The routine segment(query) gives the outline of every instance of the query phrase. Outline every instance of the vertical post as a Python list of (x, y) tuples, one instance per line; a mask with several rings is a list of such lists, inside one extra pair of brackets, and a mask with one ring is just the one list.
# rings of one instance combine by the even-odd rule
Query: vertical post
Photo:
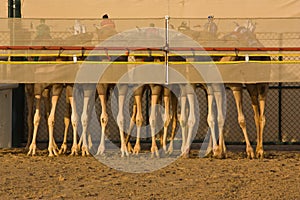
[(165, 66), (166, 70), (165, 77), (165, 84), (168, 85), (169, 83), (169, 62), (168, 58), (169, 54), (169, 20), (170, 18), (167, 14), (165, 17), (165, 45), (164, 49), (165, 53)]
[[(282, 84), (280, 81), (278, 84), (278, 138), (279, 142), (282, 142)], [(279, 61), (282, 61), (283, 60), (282, 56), (279, 56)]]
[[(24, 95), (25, 97), (24, 90), (24, 84), (20, 85), (20, 83), (18, 88), (13, 89), (12, 94), (12, 145), (13, 147), (17, 147), (21, 145), (22, 137), (24, 134)], [(11, 18), (21, 18), (21, 1), (19, 0), (8, 0), (8, 17)], [(10, 37), (11, 35), (11, 45), (15, 45), (15, 40), (16, 34), (15, 27), (15, 21), (12, 21), (11, 28), (11, 32)], [(20, 61), (24, 59), (20, 57), (11, 57), (11, 61)]]
[[(282, 142), (282, 84), (283, 83), (279, 82), (278, 87), (278, 138), (279, 142)], [(279, 38), (279, 42), (278, 46), (281, 47), (282, 47), (282, 41), (283, 37), (282, 33), (280, 33)], [(283, 57), (281, 56), (279, 56), (278, 60), (281, 61), (283, 61)], [(281, 53), (280, 51), (279, 53)]]

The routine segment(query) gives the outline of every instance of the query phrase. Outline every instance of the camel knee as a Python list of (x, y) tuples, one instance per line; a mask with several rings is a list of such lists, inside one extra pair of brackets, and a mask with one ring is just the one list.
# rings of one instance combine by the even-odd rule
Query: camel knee
[(54, 117), (49, 117), (48, 120), (48, 126), (54, 126)]
[(187, 123), (187, 122), (186, 118), (180, 117), (179, 122), (179, 123), (181, 127), (185, 127)]
[(210, 127), (214, 127), (215, 125), (215, 118), (211, 116), (208, 116), (207, 118), (207, 122), (209, 126)]
[(241, 128), (245, 128), (246, 126), (246, 121), (244, 117), (240, 118), (238, 120), (239, 125)]
[(142, 127), (143, 121), (143, 119), (141, 118), (137, 118), (136, 121), (136, 126), (138, 127)]
[(34, 122), (33, 120), (34, 125), (38, 125), (40, 121), (40, 117), (41, 119), (40, 115), (36, 114), (35, 116), (34, 114)]
[(87, 115), (83, 115), (81, 119), (81, 122), (83, 127), (87, 127), (88, 122), (87, 117), (88, 119)]
[(108, 118), (107, 114), (102, 114), (100, 118), (100, 121), (102, 126), (106, 126), (108, 122)]

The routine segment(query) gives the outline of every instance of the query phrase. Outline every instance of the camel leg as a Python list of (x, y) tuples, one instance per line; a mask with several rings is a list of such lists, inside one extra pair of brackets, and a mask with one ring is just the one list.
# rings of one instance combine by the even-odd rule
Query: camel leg
[[(42, 98), (44, 102), (45, 111), (44, 113), (44, 117), (46, 121), (47, 121), (50, 115), (51, 109), (51, 103), (50, 90), (49, 88), (45, 88), (42, 93)], [(49, 133), (49, 128), (47, 125), (47, 130)]]
[(53, 95), (51, 99), (51, 101), (52, 105), (50, 114), (48, 119), (49, 135), (49, 142), (48, 149), (50, 158), (52, 155), (53, 157), (53, 153), (56, 157), (58, 155), (57, 150), (57, 145), (55, 144), (54, 135), (54, 131), (55, 113), (57, 104), (59, 96)]
[(27, 116), (27, 122), (28, 130), (27, 143), (25, 149), (25, 150), (29, 150), (29, 147), (32, 140), (33, 128), (33, 119), (34, 111), (33, 113), (34, 105), (34, 84), (25, 84), (25, 88), (26, 100), (28, 113)]
[(69, 97), (70, 102), (72, 111), (71, 112), (71, 120), (73, 131), (73, 143), (71, 149), (71, 154), (69, 155), (78, 155), (78, 151), (79, 151), (77, 143), (77, 135), (78, 121), (78, 117), (76, 105), (74, 98), (75, 97)]
[(81, 120), (82, 126), (82, 132), (81, 136), (82, 144), (81, 148), (82, 152), (82, 156), (90, 155), (88, 149), (87, 132), (88, 126), (88, 122), (90, 118), (90, 116), (92, 105), (90, 105), (92, 100), (92, 97), (94, 97), (94, 93), (93, 90), (89, 89), (84, 89), (83, 109), (82, 112)]
[(238, 122), (241, 128), (242, 129), (246, 144), (246, 150), (247, 158), (254, 158), (254, 152), (252, 147), (247, 133), (246, 124), (245, 118), (242, 106), (243, 102), (242, 89), (242, 84), (241, 86), (231, 87), (231, 91), (232, 90), (236, 105), (238, 117)]
[(266, 84), (247, 84), (246, 86), (251, 98), (252, 106), (254, 113), (254, 118), (256, 126), (257, 134), (256, 158), (263, 158), (264, 151), (263, 150), (263, 131), (265, 124), (266, 119), (265, 118), (265, 112), (264, 114), (265, 108), (265, 103), (268, 89), (268, 85)]
[(217, 120), (219, 135), (219, 143), (220, 149), (221, 151), (219, 155), (214, 155), (217, 156), (219, 158), (226, 158), (226, 149), (223, 131), (224, 124), (225, 122), (225, 113), (224, 115), (226, 103), (225, 98), (225, 91), (223, 91), (222, 85), (216, 84), (212, 84), (213, 89), (214, 91), (214, 95), (217, 108)]
[(189, 104), (189, 113), (187, 123), (187, 128), (188, 132), (187, 133), (186, 146), (184, 150), (183, 156), (186, 158), (190, 157), (189, 156), (190, 148), (192, 142), (193, 130), (196, 121), (195, 112), (195, 97), (194, 93), (189, 91), (187, 95), (187, 97)]
[(125, 142), (127, 146), (128, 152), (133, 152), (133, 149), (130, 142), (131, 135), (132, 129), (133, 131), (134, 126), (136, 123), (136, 122), (137, 106), (135, 100), (134, 101), (133, 110), (132, 115), (130, 121), (130, 123), (127, 136), (126, 137)]
[(175, 134), (177, 123), (177, 109), (178, 101), (176, 97), (176, 96), (171, 94), (171, 98), (172, 108), (172, 118), (171, 116), (172, 122), (172, 128), (171, 133), (170, 142), (168, 150), (168, 154), (171, 155), (173, 152), (173, 146), (174, 142)]
[(136, 142), (134, 147), (133, 154), (137, 154), (136, 155), (140, 152), (141, 149), (140, 142), (141, 129), (143, 121), (142, 110), (142, 100), (143, 90), (143, 86), (142, 86), (138, 88), (137, 87), (134, 98), (136, 102), (137, 108), (136, 120), (137, 132)]
[(106, 98), (107, 98), (106, 94), (108, 87), (108, 85), (106, 84), (98, 84), (97, 87), (97, 89), (101, 105), (101, 110), (102, 110), (100, 118), (101, 128), (101, 133), (100, 144), (97, 151), (96, 155), (101, 155), (104, 153), (105, 149), (105, 131), (108, 121), (108, 116), (106, 106)]
[(151, 89), (151, 112), (149, 118), (149, 122), (151, 130), (152, 143), (151, 148), (152, 158), (155, 154), (158, 158), (159, 157), (159, 153), (158, 148), (156, 142), (156, 119), (156, 106), (158, 101), (159, 95), (160, 97), (161, 89), (162, 89), (160, 85), (150, 85)]
[(64, 131), (64, 135), (63, 142), (59, 151), (59, 154), (63, 154), (66, 153), (67, 149), (67, 140), (68, 128), (70, 124), (71, 112), (71, 106), (70, 101), (67, 94), (66, 95), (66, 108), (64, 118), (64, 124), (65, 126)]
[(208, 109), (207, 118), (207, 122), (211, 133), (212, 145), (212, 149), (210, 145), (211, 143), (210, 141), (208, 147), (208, 148), (205, 154), (206, 157), (212, 150), (214, 155), (219, 153), (216, 152), (220, 151), (219, 148), (217, 140), (218, 140), (217, 137), (215, 127), (215, 121), (214, 108), (213, 103), (214, 105), (214, 92), (212, 87), (210, 86), (212, 85), (207, 85), (206, 92), (207, 90), (207, 101)]
[(181, 149), (182, 155), (185, 151), (187, 135), (187, 124), (186, 107), (186, 103), (187, 99), (186, 92), (184, 86), (180, 86), (181, 88), (181, 95), (180, 99), (181, 103), (181, 109), (179, 121), (181, 127), (182, 135), (182, 142)]
[(36, 95), (35, 97), (36, 103), (36, 107), (33, 122), (34, 127), (33, 128), (33, 134), (31, 143), (29, 147), (29, 150), (27, 155), (33, 155), (33, 157), (36, 153), (36, 139), (39, 125), (41, 116), (40, 112), (41, 96), (42, 95)]
[(170, 108), (171, 94), (169, 89), (168, 88), (164, 88), (164, 97), (165, 111), (163, 119), (164, 125), (163, 134), (162, 145), (163, 149), (167, 154), (167, 137), (168, 127), (170, 123), (171, 119), (170, 112)]
[(121, 144), (121, 157), (124, 157), (124, 155), (129, 156), (128, 150), (127, 150), (125, 138), (124, 133), (124, 115), (123, 111), (125, 99), (125, 95), (127, 92), (127, 85), (120, 85), (118, 89), (119, 91), (118, 99), (119, 105), (119, 110), (117, 118), (117, 123), (119, 128)]

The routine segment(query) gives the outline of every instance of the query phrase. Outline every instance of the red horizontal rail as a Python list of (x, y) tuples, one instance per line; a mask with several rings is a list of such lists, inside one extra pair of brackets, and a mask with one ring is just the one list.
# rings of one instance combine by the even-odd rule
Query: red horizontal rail
[[(141, 51), (144, 50), (161, 51), (168, 50), (164, 47), (148, 47), (150, 48), (144, 47), (108, 47), (86, 46), (0, 46), (1, 51), (2, 50), (125, 50), (130, 51), (137, 50)], [(300, 51), (300, 47), (171, 47), (170, 46), (169, 51)]]

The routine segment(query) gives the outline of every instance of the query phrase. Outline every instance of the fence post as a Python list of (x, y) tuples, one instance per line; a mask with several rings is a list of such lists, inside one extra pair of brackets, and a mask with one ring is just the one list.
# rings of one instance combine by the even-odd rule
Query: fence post
[(169, 48), (169, 20), (170, 18), (167, 14), (165, 17), (165, 45), (164, 49), (165, 53), (165, 66), (166, 70), (165, 79), (165, 83), (166, 85), (169, 84), (169, 64), (168, 60)]
[[(278, 138), (279, 142), (282, 142), (282, 84), (283, 83), (279, 82), (278, 87)], [(284, 34), (280, 33), (279, 38), (279, 47), (282, 47), (282, 43), (283, 35)], [(279, 61), (283, 61), (283, 58), (281, 54), (278, 59)]]

